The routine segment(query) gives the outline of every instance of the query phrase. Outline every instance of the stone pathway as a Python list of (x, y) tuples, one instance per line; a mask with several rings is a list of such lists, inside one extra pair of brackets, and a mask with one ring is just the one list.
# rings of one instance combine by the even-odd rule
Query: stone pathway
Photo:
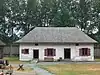
[(36, 75), (35, 72), (23, 73), (25, 72), (16, 72), (16, 71), (12, 74), (15, 75)]
[(39, 67), (35, 64), (29, 64), (31, 68), (33, 68), (37, 75), (55, 75)]
[(69, 62), (63, 61), (65, 62), (40, 62), (36, 64), (39, 65), (50, 65), (63, 64), (100, 64), (100, 62), (93, 62), (95, 61), (88, 62), (90, 61), (84, 62), (86, 61), (82, 62)]

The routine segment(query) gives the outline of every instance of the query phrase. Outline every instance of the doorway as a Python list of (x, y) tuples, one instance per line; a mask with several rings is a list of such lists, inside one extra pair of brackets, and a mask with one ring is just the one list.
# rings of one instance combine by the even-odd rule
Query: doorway
[(70, 59), (71, 53), (71, 49), (69, 48), (64, 48), (64, 59)]
[(34, 59), (38, 59), (39, 57), (39, 50), (33, 50), (33, 57)]

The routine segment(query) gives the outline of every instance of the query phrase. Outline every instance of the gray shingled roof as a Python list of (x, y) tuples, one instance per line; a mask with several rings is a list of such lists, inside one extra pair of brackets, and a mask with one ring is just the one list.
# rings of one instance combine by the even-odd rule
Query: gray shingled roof
[(28, 34), (18, 41), (16, 42), (19, 43), (39, 43), (37, 42), (42, 43), (96, 43), (96, 41), (91, 38), (85, 34), (85, 33), (81, 31), (77, 28), (73, 27), (36, 27), (36, 28), (29, 32)]
[(5, 45), (5, 43), (3, 43), (0, 39), (0, 45)]

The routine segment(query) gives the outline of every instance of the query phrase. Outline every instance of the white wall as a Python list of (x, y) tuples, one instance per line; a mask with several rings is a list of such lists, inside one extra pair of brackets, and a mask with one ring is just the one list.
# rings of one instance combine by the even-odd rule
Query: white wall
[[(44, 56), (45, 58), (44, 53), (44, 49), (49, 48), (55, 48), (56, 50), (56, 56), (52, 57), (56, 60), (60, 58), (58, 57), (62, 57), (64, 60), (64, 48), (71, 48), (71, 60), (74, 61), (93, 61), (94, 59), (94, 45), (92, 44), (79, 44), (79, 46), (75, 46), (75, 44), (40, 44), (37, 46), (36, 46), (33, 44), (20, 44), (20, 48), (19, 46), (20, 50), (19, 48), (20, 52), (19, 50), (20, 54), (20, 60), (25, 61), (32, 60), (33, 58), (33, 49), (39, 49), (39, 60), (44, 60)], [(90, 48), (91, 49), (90, 53), (91, 51), (91, 55), (89, 56), (79, 56), (79, 48)], [(21, 50), (25, 48), (28, 48), (29, 50), (29, 54), (21, 54)]]
[[(75, 46), (75, 50), (73, 51), (76, 51), (71, 54), (74, 54), (75, 52), (75, 56), (72, 56), (72, 60), (75, 61), (93, 61), (94, 59), (94, 45), (92, 44), (80, 44), (79, 46)], [(90, 48), (90, 56), (79, 56), (79, 49), (82, 48)]]

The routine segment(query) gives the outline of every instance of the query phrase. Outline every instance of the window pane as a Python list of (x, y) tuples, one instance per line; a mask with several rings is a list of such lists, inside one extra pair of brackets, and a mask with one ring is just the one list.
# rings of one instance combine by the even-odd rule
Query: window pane
[(29, 49), (22, 49), (22, 54), (29, 54)]
[(45, 56), (55, 56), (56, 54), (55, 49), (51, 48), (47, 48), (46, 50), (45, 48)]
[(79, 55), (82, 56), (89, 56), (90, 54), (90, 49), (88, 48), (83, 48), (79, 49)]
[(85, 48), (84, 52), (84, 56), (85, 54), (87, 57), (88, 53), (88, 48)]

